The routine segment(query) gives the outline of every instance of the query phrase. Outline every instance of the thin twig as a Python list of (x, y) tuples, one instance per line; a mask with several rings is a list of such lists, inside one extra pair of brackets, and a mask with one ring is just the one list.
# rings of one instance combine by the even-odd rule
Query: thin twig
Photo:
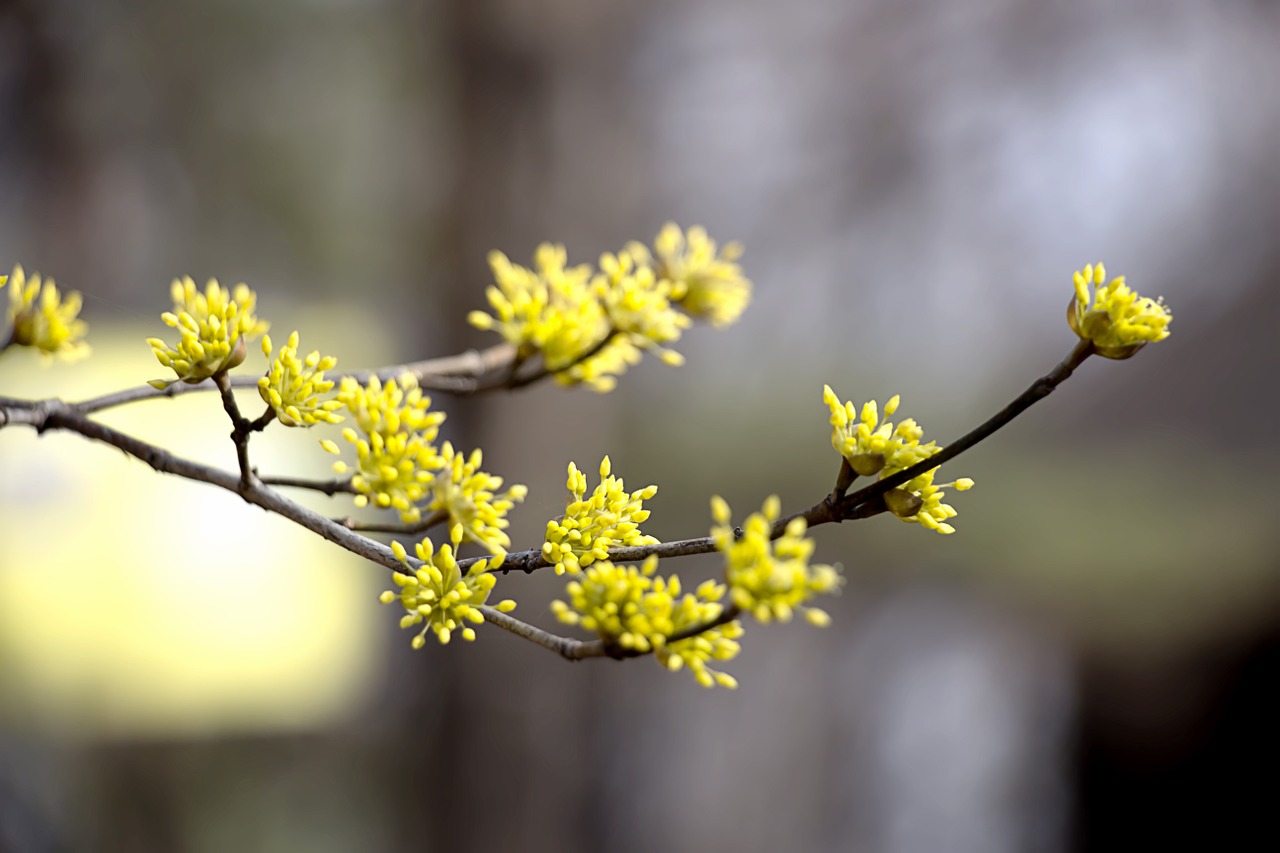
[(569, 660), (574, 661), (590, 658), (609, 656), (603, 641), (583, 641), (552, 634), (529, 624), (487, 605), (483, 605), (478, 608), (484, 616), (485, 621), (552, 651)]
[(1092, 343), (1082, 339), (1066, 358), (1051, 371), (1034, 382), (1021, 394), (989, 419), (930, 457), (850, 494), (838, 502), (835, 512), (849, 517), (861, 506), (880, 498), (886, 493), (916, 477), (953, 459), (1001, 429), (1034, 404), (1048, 396), (1080, 366), (1094, 351)]
[(261, 432), (276, 418), (276, 412), (272, 407), (268, 406), (264, 413), (256, 419), (248, 424), (247, 428), (249, 432)]
[(360, 557), (395, 571), (402, 570), (403, 566), (388, 546), (347, 529), (327, 518), (285, 497), (255, 478), (243, 489), (238, 474), (189, 460), (93, 420), (67, 404), (48, 404), (40, 408), (7, 413), (5, 423), (30, 425), (41, 433), (52, 428), (72, 431), (91, 439), (109, 444), (140, 460), (157, 471), (212, 485), (240, 495), (245, 501), (282, 516)]
[(223, 406), (233, 426), (231, 437), (236, 449), (238, 466), (240, 471), (240, 486), (242, 490), (248, 488), (254, 476), (249, 459), (249, 441), (253, 425), (241, 414), (226, 372), (214, 376), (215, 384), (219, 390)]
[(842, 455), (840, 468), (837, 477), (836, 483), (831, 494), (831, 501), (837, 501), (844, 497), (848, 489), (858, 476), (848, 459)]
[(602, 351), (621, 333), (612, 327), (599, 341), (573, 358), (569, 363), (551, 369), (544, 362), (535, 370), (523, 376), (517, 376), (518, 362), (514, 361), (509, 375), (505, 381), (480, 387), (478, 391), (511, 390), (524, 388), (550, 376), (561, 374), (585, 362)]
[(390, 523), (360, 522), (348, 517), (334, 521), (354, 531), (413, 535), (424, 532), (430, 528), (446, 522), (449, 518), (449, 512), (440, 510), (415, 522), (407, 523)]
[(670, 644), (694, 637), (736, 620), (742, 613), (736, 605), (730, 605), (723, 609), (719, 616), (705, 623), (695, 625), (674, 633), (666, 638), (666, 642)]
[(339, 493), (358, 494), (350, 479), (342, 480), (314, 480), (302, 478), (280, 477), (262, 477), (261, 481), (263, 485), (276, 487), (304, 489), (320, 492), (331, 497)]
[[(1093, 351), (1089, 342), (1080, 342), (1063, 361), (991, 418), (938, 453), (921, 462), (840, 499), (830, 496), (807, 508), (778, 519), (772, 525), (771, 538), (783, 536), (789, 521), (802, 517), (810, 528), (823, 524), (870, 517), (886, 511), (883, 496), (886, 492), (929, 470), (949, 461), (1003, 427), (1036, 402), (1049, 394), (1069, 376)], [(710, 553), (717, 549), (711, 536), (610, 549), (609, 560), (616, 562), (635, 562), (654, 556), (665, 558)], [(492, 570), (501, 572), (520, 571), (528, 573), (550, 566), (539, 549), (508, 553), (501, 565)], [(471, 558), (459, 561), (459, 565), (464, 569), (484, 558)]]
[[(471, 350), (452, 356), (383, 367), (375, 370), (359, 370), (329, 374), (330, 378), (340, 379), (348, 376), (363, 384), (376, 375), (382, 382), (408, 373), (414, 375), (421, 386), (430, 390), (461, 394), (474, 393), (479, 380), (500, 370), (514, 355), (514, 347), (504, 343), (479, 351)], [(87, 414), (142, 400), (169, 398), (214, 390), (215, 384), (207, 380), (193, 384), (175, 382), (162, 389), (146, 385), (88, 399), (72, 405)], [(229, 377), (231, 388), (257, 388), (258, 377), (239, 375)]]

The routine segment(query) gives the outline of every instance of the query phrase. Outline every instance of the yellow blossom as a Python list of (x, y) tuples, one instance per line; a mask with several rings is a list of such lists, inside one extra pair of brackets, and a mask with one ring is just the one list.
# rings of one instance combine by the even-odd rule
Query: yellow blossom
[(483, 454), (476, 448), (468, 458), (456, 453), (451, 443), (446, 441), (441, 448), (441, 470), (434, 478), (428, 511), (444, 511), (448, 513), (450, 530), (462, 530), (462, 538), (479, 543), (496, 555), (503, 555), (511, 540), (505, 531), (509, 524), (506, 515), (516, 502), (523, 500), (528, 491), (526, 486), (516, 484), (500, 494), (495, 491), (502, 487), (503, 479), (479, 470)]
[(702, 686), (737, 687), (734, 677), (710, 668), (708, 662), (731, 660), (740, 648), (736, 640), (742, 633), (741, 623), (734, 621), (709, 629), (691, 637), (668, 643), (670, 635), (711, 623), (722, 615), (724, 586), (711, 581), (704, 582), (693, 594), (682, 594), (681, 580), (675, 574), (667, 578), (656, 576), (657, 558), (651, 556), (641, 565), (617, 565), (605, 559), (594, 563), (566, 585), (568, 601), (554, 600), (551, 608), (561, 622), (582, 627), (624, 650), (642, 654), (653, 652), (660, 664), (672, 671), (687, 667)]
[[(475, 640), (475, 631), (468, 623), (482, 623), (484, 618), (479, 606), (485, 604), (496, 582), (496, 576), (489, 570), (498, 566), (502, 558), (478, 560), (464, 575), (459, 568), (455, 556), (456, 539), (453, 546), (444, 543), (437, 552), (428, 537), (416, 545), (416, 554), (423, 564), (415, 569), (410, 565), (405, 549), (397, 542), (392, 545), (393, 550), (409, 571), (393, 573), (393, 581), (399, 589), (382, 592), (380, 599), (385, 605), (398, 601), (407, 612), (400, 622), (402, 629), (426, 622), (422, 629), (412, 640), (412, 648), (419, 649), (424, 645), (427, 631), (434, 632), (440, 644), (447, 644), (458, 629), (464, 640)], [(515, 601), (505, 600), (496, 604), (496, 609), (507, 613), (515, 607)]]
[[(83, 340), (87, 330), (87, 323), (77, 318), (83, 302), (81, 295), (74, 291), (67, 293), (65, 300), (52, 279), (42, 281), (38, 273), (27, 279), (22, 266), (15, 266), (12, 274), (13, 282), (10, 292), (8, 319), (11, 325), (10, 340), (12, 344), (33, 347), (45, 356), (56, 356), (69, 360), (77, 359), (88, 354), (90, 346)], [(9, 276), (0, 276), (0, 287), (5, 286)]]
[(1139, 295), (1128, 287), (1122, 275), (1107, 283), (1104, 265), (1087, 265), (1073, 276), (1075, 295), (1068, 308), (1068, 321), (1071, 328), (1080, 338), (1093, 343), (1095, 352), (1107, 358), (1121, 359), (1130, 357), (1147, 343), (1168, 338), (1171, 314), (1161, 299), (1154, 300)]
[[(336, 366), (336, 359), (330, 356), (321, 357), (317, 350), (300, 360), (297, 355), (299, 334), (295, 330), (271, 362), (267, 375), (259, 379), (258, 386), (261, 397), (274, 411), (277, 419), (285, 426), (311, 426), (319, 422), (338, 423), (344, 419), (334, 411), (344, 406), (339, 399), (320, 400), (320, 396), (331, 391), (335, 383), (324, 378), (324, 372)], [(270, 336), (263, 336), (262, 352), (271, 360), (272, 346)]]
[(596, 390), (607, 391), (616, 383), (612, 376), (639, 359), (639, 353), (629, 341), (612, 340), (590, 359), (591, 367), (577, 362), (613, 334), (609, 318), (593, 284), (593, 273), (588, 265), (566, 267), (567, 254), (563, 246), (543, 244), (536, 249), (533, 270), (514, 264), (501, 252), (491, 252), (489, 259), (496, 283), (486, 291), (494, 314), (474, 311), (467, 318), (477, 328), (495, 330), (517, 348), (518, 357), (524, 359), (540, 353), (545, 366), (563, 384), (584, 383)]
[(940, 448), (932, 441), (921, 445), (923, 431), (913, 419), (906, 419), (896, 425), (886, 419), (895, 413), (900, 403), (900, 396), (894, 395), (884, 405), (885, 420), (880, 419), (876, 400), (869, 401), (862, 406), (860, 413), (851, 401), (842, 402), (829, 385), (824, 385), (823, 398), (829, 409), (832, 428), (832, 444), (836, 451), (848, 460), (856, 474), (868, 476), (886, 471), (890, 473), (907, 467), (938, 452)]
[(658, 278), (653, 269), (626, 250), (616, 255), (607, 253), (600, 258), (601, 274), (596, 277), (595, 285), (615, 331), (628, 336), (637, 349), (654, 351), (665, 363), (676, 365), (683, 363), (683, 357), (664, 346), (675, 342), (692, 323), (688, 316), (675, 308), (670, 301), (673, 285), (670, 280)]
[[(429, 411), (430, 398), (423, 395), (414, 378), (408, 375), (383, 383), (374, 376), (365, 387), (348, 377), (341, 382), (338, 399), (351, 415), (355, 426), (343, 428), (342, 437), (356, 448), (358, 466), (350, 484), (358, 491), (354, 502), (361, 507), (368, 505), (398, 510), (402, 522), (414, 522), (421, 518), (420, 502), (428, 495), (442, 461), (434, 442), (445, 414)], [(341, 453), (334, 441), (324, 441), (321, 446), (330, 453)], [(332, 466), (335, 473), (344, 474), (350, 470), (345, 462), (339, 461)]]
[[(896, 394), (884, 406), (885, 421), (881, 419), (876, 401), (867, 401), (859, 411), (850, 401), (842, 403), (830, 386), (824, 386), (824, 401), (829, 408), (833, 447), (846, 459), (857, 475), (885, 478), (932, 456), (943, 449), (934, 442), (921, 443), (923, 429), (912, 419), (906, 419), (895, 425), (886, 419), (895, 413), (901, 400)], [(974, 486), (971, 479), (963, 478), (952, 483), (933, 485), (936, 468), (885, 494), (886, 504), (895, 516), (905, 521), (920, 522), (922, 526), (940, 533), (951, 533), (955, 530), (946, 520), (956, 515), (954, 508), (941, 502), (944, 488), (953, 487), (962, 491)]]
[(177, 380), (153, 380), (149, 384), (163, 389), (175, 381), (195, 383), (224, 372), (242, 363), (247, 353), (247, 342), (267, 331), (270, 324), (255, 317), (256, 295), (243, 282), (230, 291), (220, 286), (215, 279), (210, 279), (203, 294), (199, 291), (191, 277), (172, 282), (171, 293), (175, 305), (174, 311), (161, 314), (165, 324), (177, 330), (180, 338), (175, 348), (158, 338), (151, 338), (147, 341), (161, 365), (174, 370)]
[(586, 497), (586, 478), (573, 462), (569, 463), (567, 487), (571, 493), (564, 516), (548, 523), (542, 553), (547, 562), (553, 564), (557, 573), (576, 572), (598, 560), (607, 559), (609, 548), (653, 544), (658, 540), (640, 532), (639, 525), (648, 519), (650, 512), (643, 508), (643, 501), (653, 497), (658, 489), (654, 485), (628, 493), (621, 478), (611, 476), (611, 463), (606, 455), (600, 467), (601, 481), (590, 497)]
[(895, 516), (906, 522), (918, 522), (924, 527), (941, 534), (954, 533), (954, 527), (946, 521), (957, 515), (956, 510), (948, 504), (942, 502), (945, 488), (954, 488), (958, 491), (966, 491), (974, 486), (974, 480), (964, 477), (949, 483), (935, 484), (933, 480), (938, 468), (934, 468), (910, 480), (902, 486), (891, 490), (885, 496), (886, 505)]
[(398, 379), (392, 378), (384, 383), (375, 375), (363, 386), (352, 377), (344, 377), (341, 383), (338, 398), (350, 413), (356, 426), (366, 434), (378, 433), (387, 436), (403, 432), (421, 432), (427, 441), (433, 441), (437, 435), (439, 426), (445, 419), (445, 413), (430, 411), (431, 398), (423, 394), (414, 375), (406, 373)]
[[(736, 657), (740, 650), (738, 639), (744, 634), (741, 622), (734, 620), (685, 639), (666, 643), (655, 650), (658, 662), (674, 672), (686, 667), (703, 687), (718, 685), (732, 689), (737, 687), (737, 680), (730, 675), (710, 668), (707, 664), (713, 661), (726, 661)], [(686, 594), (674, 605), (671, 615), (673, 634), (698, 626), (708, 624), (719, 617), (724, 610), (721, 603), (726, 587), (713, 581), (706, 581), (698, 587), (694, 595)]]
[[(554, 377), (559, 384), (566, 385), (582, 384), (599, 393), (607, 393), (617, 386), (617, 377), (642, 360), (642, 351), (635, 343), (633, 335), (613, 334), (607, 343), (594, 355), (571, 364), (555, 373)], [(673, 352), (665, 349), (664, 354)]]
[[(672, 299), (691, 315), (708, 320), (714, 326), (724, 326), (737, 320), (750, 301), (752, 286), (737, 262), (743, 252), (740, 243), (729, 243), (717, 252), (717, 245), (702, 227), (694, 226), (684, 233), (676, 223), (666, 223), (659, 232), (654, 245), (655, 266), (658, 277), (671, 281), (673, 288)], [(648, 249), (635, 242), (627, 248), (640, 259), (649, 259)]]
[(776, 496), (768, 497), (761, 512), (750, 514), (742, 528), (742, 536), (735, 539), (729, 505), (717, 495), (711, 502), (713, 517), (717, 523), (710, 531), (717, 549), (726, 555), (726, 575), (732, 603), (761, 622), (790, 620), (797, 609), (813, 624), (821, 626), (829, 622), (828, 614), (807, 604), (815, 595), (835, 592), (842, 581), (834, 566), (808, 564), (815, 544), (805, 536), (807, 525), (803, 518), (796, 518), (789, 522), (783, 535), (775, 540), (771, 539), (772, 525), (780, 515), (780, 502)]
[(640, 566), (615, 564), (606, 559), (594, 562), (566, 586), (569, 602), (553, 601), (552, 608), (558, 619), (567, 624), (578, 625), (623, 648), (638, 652), (649, 652), (675, 629), (669, 618), (670, 599), (679, 593), (679, 580), (673, 576), (670, 582), (675, 588), (670, 588), (667, 580), (654, 577), (658, 559), (652, 556)]

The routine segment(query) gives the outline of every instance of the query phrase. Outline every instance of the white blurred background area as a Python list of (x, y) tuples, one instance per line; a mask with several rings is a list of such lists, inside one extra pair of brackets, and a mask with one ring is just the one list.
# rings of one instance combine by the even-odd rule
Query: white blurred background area
[[(1280, 4), (1267, 0), (961, 0), (947, 4), (859, 0), (0, 0), (0, 269), (20, 263), (84, 294), (93, 358), (49, 367), (13, 349), (0, 358), (0, 395), (86, 397), (161, 376), (144, 338), (158, 334), (174, 276), (250, 283), (280, 340), (292, 330), (349, 368), (449, 354), (495, 341), (464, 322), (483, 303), (491, 248), (526, 264), (540, 241), (565, 243), (573, 263), (652, 237), (668, 219), (743, 243), (755, 301), (737, 326), (686, 332), (679, 369), (648, 359), (606, 396), (553, 386), (467, 399), (435, 394), (447, 438), (531, 495), (512, 515), (514, 548), (534, 547), (563, 505), (566, 464), (593, 470), (606, 452), (630, 488), (659, 485), (647, 531), (663, 539), (706, 535), (712, 493), (743, 514), (773, 492), (797, 509), (828, 493), (836, 473), (822, 384), (857, 402), (902, 394), (902, 410), (944, 444), (1008, 402), (1072, 348), (1064, 317), (1073, 271), (1096, 261), (1173, 307), (1172, 337), (1126, 362), (1090, 361), (1049, 399), (947, 468), (978, 483), (954, 499), (957, 533), (945, 538), (885, 517), (815, 529), (818, 561), (842, 563), (848, 581), (828, 628), (748, 625), (734, 691), (708, 691), (645, 660), (569, 663), (500, 631), (416, 653), (378, 597), (387, 573), (209, 487), (165, 477), (73, 436), (0, 429), (0, 853), (36, 851), (812, 851), (1005, 853), (1169, 849), (1280, 849), (1269, 788), (1251, 780), (1280, 761), (1272, 683), (1280, 679), (1280, 538), (1275, 527), (1280, 355)], [(229, 468), (235, 461), (215, 395), (121, 408), (109, 422)], [(525, 619), (550, 628), (563, 581), (548, 572), (500, 581)], [(258, 453), (289, 472), (322, 477), (329, 461), (312, 436), (285, 435)], [(699, 580), (719, 570), (714, 559), (687, 558), (668, 569)], [(350, 504), (318, 497), (309, 504), (340, 516)]]

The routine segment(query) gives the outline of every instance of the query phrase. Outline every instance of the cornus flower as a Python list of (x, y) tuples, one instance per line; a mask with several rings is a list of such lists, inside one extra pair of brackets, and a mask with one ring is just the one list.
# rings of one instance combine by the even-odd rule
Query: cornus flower
[(665, 636), (675, 631), (670, 616), (672, 598), (679, 593), (679, 580), (673, 576), (669, 581), (655, 576), (657, 557), (651, 557), (640, 566), (615, 564), (607, 560), (596, 561), (565, 587), (570, 601), (552, 601), (552, 610), (561, 622), (579, 626), (622, 648), (642, 653), (651, 651), (665, 641)]
[(880, 420), (877, 403), (873, 400), (863, 404), (860, 414), (852, 402), (841, 402), (829, 385), (824, 385), (823, 398), (829, 409), (832, 428), (832, 446), (849, 462), (856, 474), (866, 476), (903, 469), (936, 453), (941, 449), (932, 441), (921, 445), (923, 431), (913, 419), (907, 419), (896, 425), (886, 419), (895, 413), (900, 403), (900, 396), (894, 395), (884, 405), (885, 420)]
[(592, 284), (592, 271), (588, 265), (566, 267), (567, 254), (563, 246), (543, 244), (536, 249), (533, 270), (514, 264), (501, 252), (491, 252), (489, 260), (497, 284), (486, 291), (494, 315), (474, 310), (467, 318), (477, 328), (496, 331), (516, 347), (519, 359), (541, 354), (546, 368), (556, 372), (556, 379), (563, 384), (584, 383), (596, 390), (607, 391), (615, 384), (612, 375), (640, 358), (634, 347), (619, 346), (617, 341), (611, 341), (589, 360), (595, 365), (575, 364), (613, 334), (607, 313)]
[(564, 516), (548, 523), (542, 552), (545, 560), (555, 566), (556, 573), (577, 572), (598, 560), (607, 559), (609, 549), (615, 547), (654, 544), (659, 540), (640, 532), (639, 525), (648, 519), (650, 512), (643, 508), (643, 500), (652, 499), (658, 488), (653, 485), (628, 493), (621, 478), (611, 476), (611, 463), (606, 455), (600, 466), (601, 481), (590, 497), (586, 497), (586, 478), (573, 462), (569, 463), (567, 487), (571, 493)]
[[(12, 344), (35, 348), (44, 356), (57, 356), (71, 361), (89, 354), (89, 345), (83, 340), (87, 330), (87, 323), (77, 318), (83, 302), (79, 292), (69, 292), (64, 299), (51, 278), (43, 281), (38, 273), (27, 279), (22, 266), (15, 266), (12, 275), (8, 315), (11, 328), (9, 340)], [(0, 276), (0, 288), (5, 286), (10, 276)]]
[(338, 398), (351, 415), (356, 426), (366, 434), (378, 433), (385, 436), (405, 432), (421, 432), (427, 441), (435, 440), (439, 426), (446, 418), (445, 413), (430, 411), (431, 398), (423, 394), (413, 374), (406, 374), (397, 379), (391, 379), (384, 383), (376, 376), (370, 378), (366, 386), (349, 377), (344, 377), (341, 383)]
[[(596, 354), (571, 364), (555, 374), (556, 381), (564, 385), (582, 384), (599, 393), (607, 393), (617, 386), (617, 377), (626, 372), (628, 367), (636, 365), (642, 360), (643, 352), (636, 344), (634, 336), (612, 333), (610, 339)], [(664, 360), (671, 351), (663, 350)]]
[(692, 325), (691, 319), (674, 307), (670, 301), (673, 285), (668, 279), (658, 279), (653, 269), (637, 260), (630, 252), (625, 251), (617, 255), (605, 253), (600, 260), (601, 275), (596, 278), (596, 286), (614, 329), (629, 336), (636, 348), (654, 351), (665, 363), (676, 365), (683, 364), (683, 356), (664, 346), (678, 340), (685, 329)]
[(565, 247), (542, 243), (535, 252), (533, 269), (512, 263), (503, 253), (493, 252), (489, 258), (496, 284), (486, 291), (492, 312), (473, 311), (467, 319), (478, 328), (496, 331), (516, 347), (519, 360), (540, 354), (546, 367), (562, 385), (584, 384), (602, 393), (616, 386), (617, 377), (649, 350), (670, 365), (682, 364), (684, 358), (669, 347), (691, 323), (689, 315), (706, 318), (719, 327), (736, 319), (749, 301), (751, 286), (736, 262), (741, 249), (734, 243), (719, 252), (702, 228), (691, 229), (687, 237), (676, 225), (668, 225), (659, 236), (655, 255), (640, 243), (630, 243), (621, 253), (603, 255), (598, 272), (585, 265), (567, 267)]
[(247, 342), (267, 331), (270, 324), (255, 317), (256, 295), (243, 283), (228, 291), (211, 278), (202, 294), (190, 277), (172, 282), (171, 290), (175, 311), (162, 314), (162, 321), (179, 332), (180, 340), (175, 348), (160, 339), (150, 337), (147, 341), (162, 366), (174, 369), (177, 380), (152, 380), (149, 384), (162, 389), (176, 381), (195, 383), (222, 373), (242, 363), (247, 354)]
[(700, 685), (736, 688), (737, 680), (725, 672), (710, 669), (708, 662), (732, 660), (742, 648), (735, 642), (742, 634), (742, 623), (734, 620), (670, 644), (666, 639), (679, 632), (709, 624), (723, 613), (724, 586), (713, 580), (704, 581), (693, 594), (681, 594), (680, 577), (657, 577), (658, 557), (649, 557), (641, 566), (620, 566), (606, 560), (596, 562), (565, 586), (569, 601), (552, 601), (552, 610), (565, 625), (575, 625), (598, 634), (599, 638), (635, 653), (653, 652), (659, 663), (671, 671), (688, 668)]
[[(880, 418), (876, 401), (866, 402), (859, 412), (852, 402), (841, 402), (830, 386), (824, 386), (824, 401), (831, 412), (832, 446), (847, 460), (855, 473), (862, 476), (876, 475), (882, 479), (932, 456), (942, 449), (932, 441), (922, 444), (923, 430), (913, 419), (906, 419), (896, 425)], [(972, 488), (974, 481), (965, 477), (950, 483), (934, 485), (933, 479), (937, 469), (932, 469), (884, 495), (886, 504), (895, 516), (905, 521), (916, 522), (933, 531), (945, 534), (954, 532), (954, 528), (945, 522), (957, 514), (951, 506), (942, 502), (943, 489), (953, 487), (960, 491)], [(896, 394), (885, 403), (884, 414), (886, 419), (895, 413), (901, 401)]]
[[(740, 621), (734, 620), (685, 639), (668, 643), (656, 649), (655, 654), (660, 664), (674, 672), (686, 667), (703, 687), (719, 685), (733, 690), (738, 684), (733, 676), (710, 668), (707, 663), (731, 660), (740, 652), (738, 640), (744, 632)], [(719, 617), (724, 610), (721, 603), (726, 587), (713, 581), (706, 581), (698, 587), (695, 594), (686, 594), (675, 603), (670, 618), (673, 627), (672, 634), (709, 623)]]
[[(684, 232), (674, 223), (666, 223), (655, 240), (653, 256), (658, 277), (673, 282), (672, 299), (690, 315), (708, 320), (714, 326), (720, 327), (735, 322), (751, 301), (752, 284), (744, 275), (737, 261), (742, 255), (742, 246), (731, 242), (718, 251), (716, 242), (709, 238), (705, 229), (695, 226)], [(648, 250), (642, 244), (634, 243), (627, 247), (638, 258), (650, 263)]]
[(750, 515), (744, 524), (741, 538), (735, 539), (729, 505), (717, 495), (711, 503), (713, 517), (717, 523), (710, 531), (717, 549), (725, 554), (727, 580), (731, 602), (761, 622), (789, 621), (798, 609), (811, 624), (825, 626), (830, 618), (824, 611), (806, 605), (814, 596), (837, 591), (841, 581), (837, 568), (827, 565), (808, 565), (815, 544), (804, 536), (808, 524), (800, 517), (788, 523), (784, 535), (771, 541), (772, 525), (780, 515), (780, 503), (776, 495), (766, 499), (761, 512)]
[[(338, 423), (344, 419), (334, 411), (343, 407), (343, 401), (336, 399), (320, 401), (320, 396), (332, 390), (335, 382), (324, 379), (324, 372), (336, 366), (336, 359), (329, 356), (323, 357), (315, 350), (301, 360), (296, 356), (299, 339), (298, 331), (294, 331), (271, 362), (267, 375), (258, 380), (260, 396), (271, 407), (280, 423), (288, 427), (301, 426), (309, 427), (319, 422)], [(272, 346), (270, 336), (263, 336), (262, 352), (271, 360)]]
[(500, 494), (495, 491), (502, 487), (503, 479), (479, 470), (483, 454), (476, 448), (468, 458), (456, 453), (451, 443), (446, 441), (441, 448), (441, 470), (434, 477), (428, 510), (448, 512), (450, 530), (461, 530), (461, 538), (479, 543), (496, 555), (503, 555), (511, 542), (505, 530), (509, 523), (505, 516), (516, 502), (523, 500), (528, 491), (526, 486), (515, 485)]
[(1168, 325), (1172, 315), (1161, 299), (1154, 300), (1139, 295), (1128, 287), (1122, 275), (1107, 283), (1104, 265), (1086, 265), (1083, 270), (1074, 272), (1075, 296), (1069, 306), (1067, 316), (1070, 327), (1082, 339), (1092, 342), (1095, 352), (1107, 358), (1121, 359), (1130, 357), (1147, 343), (1163, 340), (1169, 335)]
[[(475, 640), (475, 631), (468, 623), (483, 623), (484, 617), (478, 606), (485, 604), (496, 582), (496, 576), (488, 570), (501, 564), (501, 558), (480, 560), (464, 575), (459, 568), (455, 556), (456, 538), (453, 545), (445, 544), (436, 552), (429, 537), (416, 544), (415, 552), (423, 564), (415, 569), (410, 566), (405, 548), (398, 542), (392, 542), (392, 550), (409, 571), (393, 573), (393, 581), (399, 589), (382, 592), (380, 599), (385, 605), (398, 601), (407, 612), (400, 622), (402, 629), (425, 623), (411, 643), (416, 650), (424, 645), (427, 631), (434, 632), (440, 644), (447, 644), (460, 627), (463, 640)], [(495, 606), (499, 611), (508, 612), (515, 608), (515, 601), (503, 600)]]
[(566, 586), (569, 601), (553, 600), (551, 608), (561, 622), (582, 627), (624, 650), (642, 654), (653, 652), (660, 664), (673, 672), (686, 667), (703, 686), (737, 687), (734, 677), (707, 667), (709, 662), (731, 660), (741, 650), (736, 640), (742, 633), (741, 623), (734, 621), (712, 628), (688, 638), (669, 643), (667, 638), (679, 632), (703, 626), (721, 617), (724, 586), (711, 581), (703, 582), (694, 594), (683, 594), (678, 576), (656, 577), (657, 557), (650, 557), (641, 565), (616, 565), (606, 559), (592, 564)]
[[(356, 426), (343, 428), (342, 437), (356, 448), (357, 464), (351, 483), (357, 492), (355, 502), (360, 508), (369, 505), (397, 510), (403, 522), (413, 522), (421, 519), (421, 509), (418, 505), (428, 493), (443, 460), (433, 442), (445, 414), (428, 411), (430, 398), (422, 395), (413, 376), (406, 376), (383, 383), (374, 376), (365, 387), (351, 378), (343, 378), (337, 398), (351, 415)], [(326, 451), (336, 454), (341, 452), (336, 442), (326, 440), (320, 443)], [(345, 462), (339, 461), (332, 468), (339, 475), (351, 471)]]
[(942, 502), (945, 488), (954, 488), (958, 491), (965, 491), (973, 487), (974, 481), (968, 478), (961, 478), (950, 483), (934, 484), (934, 476), (939, 469), (934, 468), (912, 479), (902, 486), (891, 490), (885, 494), (885, 503), (894, 515), (904, 521), (920, 523), (923, 527), (942, 534), (954, 533), (954, 528), (946, 521), (957, 515), (956, 510), (948, 504)]

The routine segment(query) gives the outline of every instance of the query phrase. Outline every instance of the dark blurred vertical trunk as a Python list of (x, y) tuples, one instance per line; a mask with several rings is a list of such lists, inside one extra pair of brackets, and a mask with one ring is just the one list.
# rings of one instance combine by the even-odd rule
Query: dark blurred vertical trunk
[[(407, 0), (427, 13), (418, 17), (430, 30), (409, 52), (424, 62), (423, 74), (439, 75), (442, 62), (430, 51), (447, 50), (446, 90), (455, 113), (445, 119), (453, 129), (454, 160), (439, 167), (451, 170), (452, 200), (423, 245), (422, 267), (439, 284), (412, 310), (442, 318), (441, 332), (420, 355), (461, 351), (477, 343), (463, 319), (469, 311), (483, 306), (483, 289), (490, 283), (485, 256), (492, 247), (504, 247), (514, 258), (523, 255), (537, 233), (537, 186), (546, 170), (547, 60), (546, 52), (517, 46), (504, 37), (510, 26), (503, 3), (486, 0)], [(518, 707), (525, 685), (506, 678), (511, 656), (525, 651), (487, 629), (475, 644), (456, 641), (443, 650), (430, 643), (421, 652), (409, 653), (406, 639), (392, 664), (393, 679), (405, 687), (400, 704), (400, 725), (425, 735), (390, 741), (391, 747), (411, 750), (389, 764), (401, 768), (391, 796), (399, 799), (397, 850), (421, 847), (425, 830), (432, 850), (489, 850), (519, 842), (524, 850), (576, 848), (548, 815), (549, 832), (521, 838), (529, 826), (527, 786), (563, 785), (532, 755)], [(487, 445), (483, 416), (506, 402), (492, 398), (440, 398), (449, 415), (442, 432), (462, 452)]]
[(94, 268), (86, 250), (86, 198), (92, 170), (90, 148), (73, 119), (72, 84), (76, 59), (66, 34), (58, 32), (54, 18), (67, 13), (58, 6), (79, 5), (65, 0), (59, 4), (30, 0), (0, 0), (0, 43), (10, 55), (0, 67), (0, 125), (6, 129), (0, 136), (0, 175), (4, 176), (7, 195), (36, 200), (22, 212), (27, 256), (32, 267), (51, 268), (40, 260), (56, 259), (60, 279), (83, 280)]

